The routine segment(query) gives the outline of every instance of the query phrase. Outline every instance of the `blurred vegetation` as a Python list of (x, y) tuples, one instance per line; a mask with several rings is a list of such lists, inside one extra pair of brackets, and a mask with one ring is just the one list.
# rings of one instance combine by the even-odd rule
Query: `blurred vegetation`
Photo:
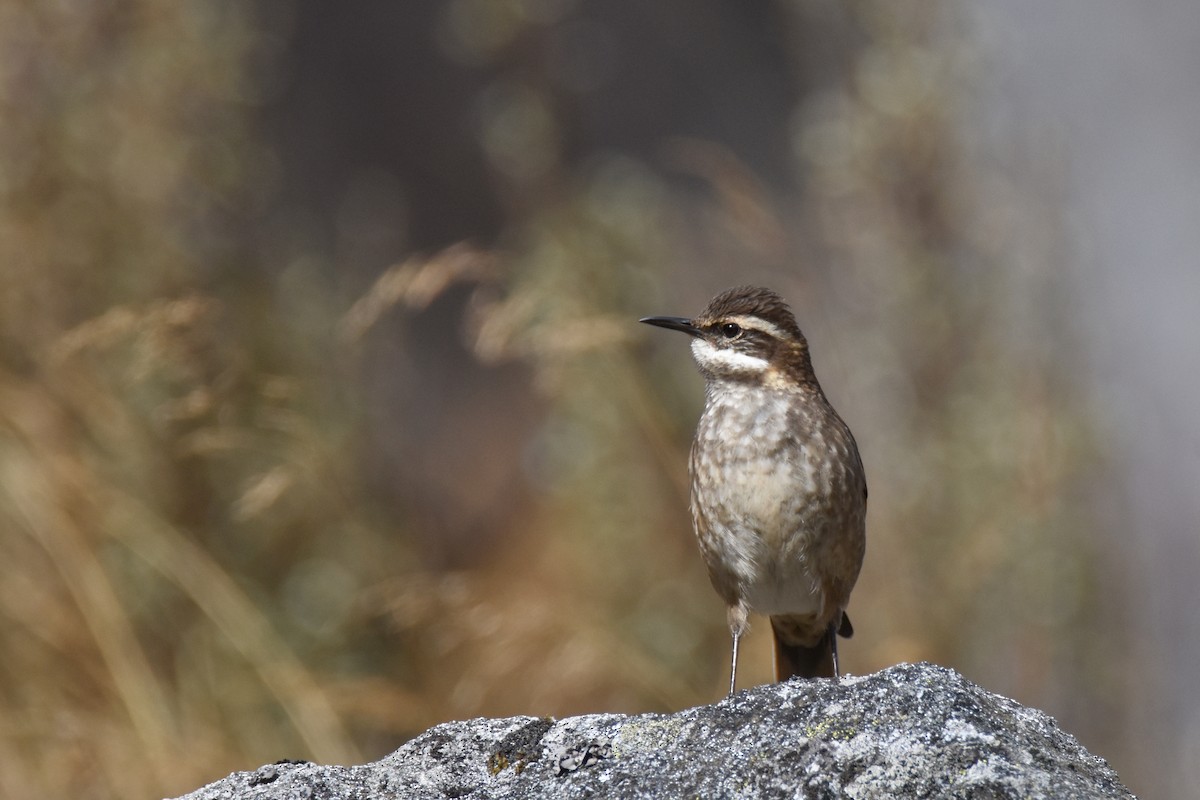
[[(0, 763), (0, 795), (142, 797), (182, 792), (231, 771), (290, 756), (345, 763), (378, 756), (433, 723), (458, 716), (670, 709), (717, 698), (727, 668), (725, 620), (690, 541), (685, 462), (702, 391), (682, 342), (649, 337), (632, 322), (646, 313), (691, 314), (720, 288), (749, 281), (768, 283), (792, 299), (828, 392), (858, 435), (872, 485), (868, 561), (852, 606), (858, 634), (842, 656), (853, 673), (920, 658), (953, 665), (990, 688), (1046, 708), (1121, 768), (1120, 722), (1130, 664), (1114, 640), (1116, 598), (1102, 595), (1105, 555), (1094, 551), (1083, 494), (1098, 453), (1067, 369), (1070, 335), (1058, 302), (1053, 211), (1030, 206), (962, 131), (975, 57), (952, 15), (932, 3), (775, 4), (771, 15), (789, 44), (795, 94), (782, 139), (791, 171), (768, 176), (732, 147), (682, 129), (662, 135), (649, 155), (613, 146), (584, 151), (572, 131), (593, 88), (620, 68), (622, 30), (580, 26), (586, 3), (460, 1), (432, 6), (423, 35), (483, 79), (471, 112), (476, 151), (450, 159), (481, 159), (500, 225), (471, 244), (448, 241), (421, 250), (420, 216), (375, 183), (339, 211), (352, 248), (315, 244), (312, 216), (287, 211), (285, 166), (260, 120), (287, 37), (263, 22), (300, 15), (301, 8), (205, 3), (32, 4), (0, 1), (0, 494)], [(526, 60), (564, 27), (603, 45), (564, 62)], [(770, 679), (765, 640), (747, 643), (745, 681)]]

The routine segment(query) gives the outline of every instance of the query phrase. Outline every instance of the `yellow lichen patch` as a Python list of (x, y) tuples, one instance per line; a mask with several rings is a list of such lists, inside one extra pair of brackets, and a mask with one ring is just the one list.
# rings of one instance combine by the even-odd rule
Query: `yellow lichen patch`
[(804, 732), (806, 737), (830, 740), (845, 741), (854, 738), (859, 732), (851, 727), (835, 727), (833, 720), (823, 720), (806, 727)]
[(633, 719), (628, 723), (623, 725), (613, 743), (612, 750), (613, 756), (619, 757), (624, 746), (631, 751), (640, 751), (658, 747), (675, 740), (682, 734), (684, 726), (680, 721), (669, 719), (657, 719), (647, 720)]
[(488, 768), (490, 775), (494, 777), (500, 772), (504, 770), (510, 764), (508, 759), (503, 753), (493, 753), (488, 759)]

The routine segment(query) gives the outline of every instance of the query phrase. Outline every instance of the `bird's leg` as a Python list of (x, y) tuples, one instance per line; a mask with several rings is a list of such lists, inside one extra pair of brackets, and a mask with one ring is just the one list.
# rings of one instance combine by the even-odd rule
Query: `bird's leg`
[(734, 694), (735, 689), (738, 654), (741, 632), (733, 632), (732, 637), (732, 655), (731, 676), (729, 692), (730, 697)]
[(840, 673), (838, 657), (837, 626), (832, 621), (828, 626), (826, 634), (829, 638), (833, 665), (834, 679), (836, 681), (840, 680)]
[(732, 696), (735, 690), (738, 654), (740, 639), (747, 627), (748, 617), (748, 609), (744, 603), (740, 602), (727, 608), (727, 617), (732, 639), (732, 652), (731, 675), (729, 695)]

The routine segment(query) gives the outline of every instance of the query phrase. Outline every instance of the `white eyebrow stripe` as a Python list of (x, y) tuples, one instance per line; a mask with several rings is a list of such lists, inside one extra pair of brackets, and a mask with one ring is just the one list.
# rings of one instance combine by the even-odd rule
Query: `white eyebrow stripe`
[(714, 372), (755, 373), (765, 372), (769, 365), (768, 360), (731, 349), (723, 348), (717, 348), (706, 340), (697, 338), (692, 340), (691, 346), (694, 358), (702, 366)]
[(781, 340), (789, 338), (781, 329), (773, 324), (758, 317), (754, 317), (741, 315), (726, 317), (725, 322), (733, 322), (739, 325), (744, 329), (760, 331), (774, 338)]

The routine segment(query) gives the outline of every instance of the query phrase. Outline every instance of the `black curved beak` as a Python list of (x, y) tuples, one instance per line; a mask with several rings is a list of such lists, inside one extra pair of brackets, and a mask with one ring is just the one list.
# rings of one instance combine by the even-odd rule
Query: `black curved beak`
[(701, 330), (695, 326), (690, 319), (679, 317), (656, 316), (641, 318), (639, 322), (656, 326), (684, 332), (692, 336), (698, 337), (702, 335)]

